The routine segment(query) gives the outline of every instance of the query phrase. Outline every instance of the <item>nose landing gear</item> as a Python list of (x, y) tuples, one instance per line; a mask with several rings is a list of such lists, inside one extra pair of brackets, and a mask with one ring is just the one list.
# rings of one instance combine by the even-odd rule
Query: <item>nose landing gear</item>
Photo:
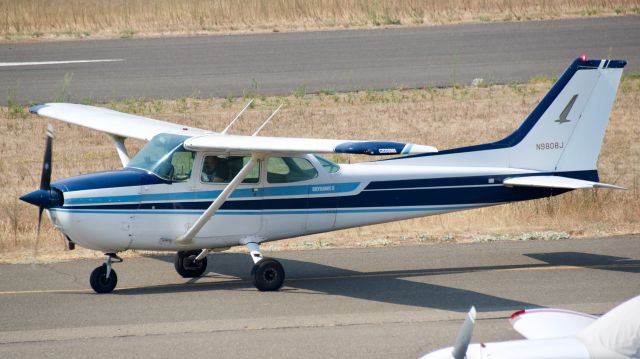
[(112, 263), (114, 262), (118, 263), (124, 261), (114, 253), (105, 253), (107, 257), (104, 264), (94, 269), (90, 276), (90, 285), (95, 292), (100, 294), (112, 292), (117, 284), (117, 274), (112, 268)]

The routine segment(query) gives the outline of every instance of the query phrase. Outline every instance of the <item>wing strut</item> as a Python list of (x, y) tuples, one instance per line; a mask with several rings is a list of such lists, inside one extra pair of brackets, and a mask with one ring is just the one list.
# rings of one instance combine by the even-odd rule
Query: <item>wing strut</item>
[(227, 134), (228, 131), (232, 126), (241, 116), (245, 111), (251, 104), (254, 100), (255, 99), (251, 99), (245, 106), (236, 116), (231, 122), (221, 133), (222, 134)]
[(130, 159), (126, 148), (124, 143), (125, 139), (125, 137), (123, 137), (115, 135), (111, 135), (112, 138), (116, 147), (117, 152), (124, 168), (125, 167), (127, 166)]
[(283, 102), (264, 122), (252, 135), (253, 136), (257, 136), (257, 135), (269, 122), (275, 115), (280, 109), (283, 105)]
[(202, 228), (215, 214), (221, 206), (222, 206), (229, 196), (248, 175), (258, 162), (264, 158), (264, 153), (252, 153), (250, 160), (239, 172), (225, 188), (222, 192), (213, 202), (209, 207), (196, 221), (185, 233), (176, 239), (176, 244), (189, 244)]

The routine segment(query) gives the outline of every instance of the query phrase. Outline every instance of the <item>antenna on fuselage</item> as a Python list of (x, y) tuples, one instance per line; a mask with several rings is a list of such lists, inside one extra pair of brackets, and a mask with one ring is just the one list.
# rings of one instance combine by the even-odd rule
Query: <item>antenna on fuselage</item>
[(245, 111), (252, 103), (254, 100), (255, 99), (251, 99), (245, 106), (236, 116), (231, 122), (221, 133), (222, 135), (227, 134), (228, 131), (232, 126), (241, 116)]
[(252, 136), (256, 136), (268, 123), (275, 115), (280, 109), (283, 105), (283, 102), (264, 122), (252, 135)]

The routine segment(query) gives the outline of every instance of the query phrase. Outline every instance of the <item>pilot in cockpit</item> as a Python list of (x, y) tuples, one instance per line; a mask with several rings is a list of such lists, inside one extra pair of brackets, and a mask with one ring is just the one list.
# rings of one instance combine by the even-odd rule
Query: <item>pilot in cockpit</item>
[(216, 182), (220, 183), (228, 181), (228, 167), (225, 159), (218, 158), (217, 156), (207, 156), (205, 158), (203, 168), (201, 174), (201, 178), (202, 182)]

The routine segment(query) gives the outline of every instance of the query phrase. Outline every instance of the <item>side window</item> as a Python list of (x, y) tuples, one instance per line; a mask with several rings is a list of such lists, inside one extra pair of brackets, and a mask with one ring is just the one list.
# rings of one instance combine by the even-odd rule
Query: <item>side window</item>
[[(234, 157), (229, 157), (228, 162), (230, 176), (229, 181), (231, 181), (241, 170), (250, 160), (250, 156), (243, 157), (238, 156)], [(243, 181), (242, 183), (258, 183), (259, 179), (260, 170), (260, 166), (256, 165)]]
[[(211, 156), (206, 156), (203, 163), (203, 167), (201, 173), (201, 181), (205, 183), (227, 183), (231, 181), (249, 161), (250, 157), (233, 156), (229, 157)], [(257, 183), (259, 180), (259, 175), (260, 171), (259, 165), (254, 167), (249, 175), (244, 179), (242, 183)]]
[(336, 164), (323, 157), (316, 155), (314, 155), (316, 158), (320, 163), (325, 170), (329, 173), (335, 173), (339, 171), (340, 167)]
[(309, 180), (317, 177), (318, 173), (314, 166), (306, 159), (299, 157), (270, 157), (267, 161), (267, 181), (270, 183), (285, 183)]

